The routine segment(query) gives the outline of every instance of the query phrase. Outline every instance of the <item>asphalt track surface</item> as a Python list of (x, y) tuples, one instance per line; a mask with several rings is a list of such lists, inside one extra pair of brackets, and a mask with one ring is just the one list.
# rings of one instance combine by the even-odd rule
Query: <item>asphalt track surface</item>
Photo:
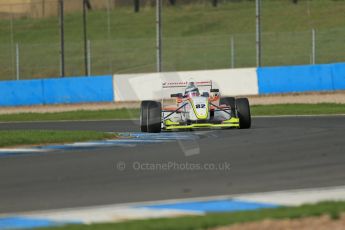
[[(345, 116), (306, 117), (254, 118), (253, 128), (248, 130), (225, 130), (201, 132), (200, 140), (140, 145), (133, 147), (115, 147), (89, 150), (65, 151), (30, 155), (0, 157), (0, 213), (88, 206), (132, 202), (219, 195), (225, 195), (302, 188), (345, 185)], [(135, 121), (88, 121), (80, 122), (4, 123), (0, 123), (0, 129), (41, 129), (127, 131), (139, 131)], [(180, 164), (229, 163), (231, 170), (134, 170), (133, 162), (146, 163)], [(200, 154), (186, 157), (186, 150), (200, 149)], [(117, 169), (118, 162), (125, 162), (126, 168), (122, 171)]]

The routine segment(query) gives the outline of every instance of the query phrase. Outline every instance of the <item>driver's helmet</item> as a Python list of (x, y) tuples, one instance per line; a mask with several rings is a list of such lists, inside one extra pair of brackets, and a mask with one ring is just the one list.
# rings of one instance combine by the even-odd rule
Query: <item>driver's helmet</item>
[(189, 82), (185, 90), (185, 95), (192, 96), (200, 96), (200, 94), (199, 90), (195, 84), (194, 82)]

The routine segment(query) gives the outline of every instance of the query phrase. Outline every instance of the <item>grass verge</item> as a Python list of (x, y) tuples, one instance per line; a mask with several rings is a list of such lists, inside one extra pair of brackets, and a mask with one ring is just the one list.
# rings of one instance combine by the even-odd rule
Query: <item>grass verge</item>
[(174, 218), (153, 219), (132, 221), (125, 222), (121, 223), (84, 225), (75, 225), (53, 228), (44, 228), (52, 230), (54, 229), (58, 230), (62, 229), (67, 230), (111, 230), (115, 229), (119, 230), (123, 229), (130, 230), (134, 229), (149, 230), (153, 229), (156, 230), (162, 229), (167, 230), (182, 230), (203, 229), (207, 229), (220, 226), (231, 225), (231, 224), (258, 221), (266, 219), (291, 219), (325, 215), (323, 214), (330, 215), (332, 219), (337, 219), (343, 211), (345, 213), (345, 202), (323, 202), (318, 204), (308, 205), (304, 205), (297, 207), (283, 207), (275, 209), (267, 209), (256, 211), (249, 211), (230, 213), (208, 214), (204, 216), (193, 216)]
[[(129, 119), (139, 119), (139, 109), (117, 109), (115, 110), (84, 111), (63, 112), (55, 113), (34, 113), (12, 114), (6, 114), (0, 115), (0, 122), (29, 121), (50, 121), (73, 120), (94, 120)], [(324, 103), (322, 104), (292, 104), (270, 105), (257, 105), (251, 106), (251, 111), (253, 116), (276, 115), (309, 115), (328, 114), (332, 115), (339, 114), (345, 114), (345, 104), (340, 104)]]
[(345, 114), (345, 104), (325, 103), (319, 104), (287, 104), (265, 105), (257, 105), (251, 106), (252, 115), (258, 116), (271, 115), (314, 115), (327, 114), (332, 115), (341, 114)]
[(97, 140), (101, 140), (115, 138), (116, 136), (115, 134), (111, 134), (107, 133), (92, 131), (31, 131), (25, 131), (0, 131), (0, 147), (22, 146), (27, 145), (49, 144), (68, 143), (82, 141)]
[(97, 120), (120, 119), (137, 119), (139, 116), (139, 109), (115, 109), (113, 110), (103, 110), (93, 111), (85, 110), (65, 112), (49, 113), (32, 113), (10, 114), (6, 114), (0, 115), (0, 122), (23, 121), (56, 121), (69, 120), (73, 121), (84, 120)]

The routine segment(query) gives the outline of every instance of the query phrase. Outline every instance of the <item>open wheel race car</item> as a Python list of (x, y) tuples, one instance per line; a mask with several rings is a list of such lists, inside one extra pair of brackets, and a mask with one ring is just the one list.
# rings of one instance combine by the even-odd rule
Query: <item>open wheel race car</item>
[[(212, 81), (205, 81), (203, 82), (177, 82), (163, 83), (163, 89), (179, 89), (184, 88), (184, 92), (171, 94), (170, 97), (176, 99), (176, 104), (164, 106), (164, 99), (162, 102), (152, 101), (141, 101), (140, 121), (141, 132), (157, 133), (162, 131), (191, 130), (203, 128), (232, 128), (247, 129), (251, 127), (251, 118), (249, 102), (247, 98), (221, 97), (219, 90), (212, 87)], [(199, 88), (207, 88), (207, 90), (200, 91)]]

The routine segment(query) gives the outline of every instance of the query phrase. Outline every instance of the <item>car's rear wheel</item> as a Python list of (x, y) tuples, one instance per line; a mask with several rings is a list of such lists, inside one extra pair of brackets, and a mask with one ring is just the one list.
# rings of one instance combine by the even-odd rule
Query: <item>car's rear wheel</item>
[(147, 117), (146, 115), (147, 121), (147, 132), (152, 133), (157, 133), (161, 132), (161, 125), (162, 117), (161, 119), (162, 113), (162, 107), (160, 102), (151, 101), (148, 103), (147, 110)]
[(247, 98), (239, 98), (235, 100), (236, 105), (237, 115), (239, 119), (240, 125), (240, 129), (249, 129), (251, 126), (251, 115), (249, 102)]
[(236, 117), (236, 99), (233, 97), (224, 97), (220, 99), (220, 105), (226, 105), (230, 107), (231, 111), (231, 117)]
[(150, 101), (143, 101), (141, 102), (140, 117), (140, 124), (141, 132), (147, 132), (147, 123), (148, 103), (149, 105)]

